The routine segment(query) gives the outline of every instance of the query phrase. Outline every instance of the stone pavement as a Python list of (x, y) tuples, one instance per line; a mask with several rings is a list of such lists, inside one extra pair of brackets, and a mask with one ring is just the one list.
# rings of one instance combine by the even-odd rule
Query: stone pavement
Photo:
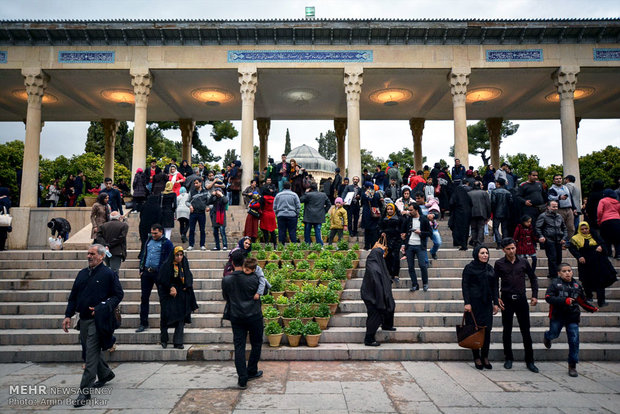
[[(250, 382), (247, 390), (236, 389), (236, 374), (232, 362), (165, 362), (119, 363), (111, 364), (117, 377), (92, 398), (99, 404), (79, 409), (89, 413), (260, 413), (278, 414), (319, 412), (324, 413), (496, 413), (501, 407), (502, 413), (611, 413), (620, 411), (620, 362), (585, 362), (578, 365), (580, 377), (568, 378), (566, 362), (539, 362), (540, 374), (529, 373), (522, 362), (516, 362), (512, 371), (504, 370), (501, 363), (495, 362), (493, 370), (476, 371), (469, 362), (375, 362), (303, 361), (285, 362), (265, 361), (258, 366), (266, 374), (261, 378)], [(70, 387), (79, 385), (81, 364), (52, 364), (16, 363), (0, 365), (0, 413), (48, 410), (54, 412), (77, 412), (64, 399), (72, 396)], [(18, 389), (27, 394), (16, 395), (15, 385), (38, 386), (32, 389)], [(54, 398), (61, 401), (41, 401)]]

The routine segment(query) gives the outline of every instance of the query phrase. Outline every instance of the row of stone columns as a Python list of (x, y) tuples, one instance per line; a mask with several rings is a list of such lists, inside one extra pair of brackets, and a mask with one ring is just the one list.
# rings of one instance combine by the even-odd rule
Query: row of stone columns
[[(24, 68), (22, 72), (28, 98), (21, 201), (22, 206), (34, 208), (37, 204), (37, 191), (41, 126), (41, 103), (49, 78), (40, 68)], [(344, 66), (344, 83), (347, 102), (347, 119), (337, 118), (334, 122), (338, 146), (337, 165), (345, 171), (345, 135), (348, 130), (348, 176), (361, 176), (360, 118), (359, 103), (363, 81), (363, 68), (359, 66)], [(560, 116), (562, 132), (562, 147), (564, 172), (575, 176), (580, 186), (576, 138), (577, 123), (574, 110), (574, 94), (579, 70), (578, 66), (562, 66), (551, 75), (560, 97)], [(253, 175), (253, 136), (254, 102), (258, 82), (256, 65), (244, 64), (238, 68), (242, 107), (241, 160), (243, 165), (242, 186), (248, 185)], [(154, 78), (147, 68), (131, 68), (130, 73), (135, 96), (134, 135), (132, 162), (132, 180), (137, 168), (144, 168), (146, 164), (146, 129), (148, 100)], [(448, 76), (453, 104), (455, 157), (460, 159), (463, 165), (469, 165), (466, 117), (466, 96), (471, 68), (453, 68)], [(119, 122), (112, 119), (103, 119), (106, 142), (105, 176), (113, 177), (115, 137)], [(414, 166), (416, 170), (422, 169), (422, 137), (425, 119), (412, 117), (410, 124), (414, 142)], [(497, 167), (499, 163), (499, 144), (502, 118), (488, 118), (486, 124), (489, 131), (492, 164)], [(188, 119), (179, 119), (183, 142), (183, 158), (191, 162), (192, 136), (195, 129), (195, 121)], [(267, 166), (267, 144), (270, 125), (270, 119), (258, 119), (260, 147), (260, 170)]]

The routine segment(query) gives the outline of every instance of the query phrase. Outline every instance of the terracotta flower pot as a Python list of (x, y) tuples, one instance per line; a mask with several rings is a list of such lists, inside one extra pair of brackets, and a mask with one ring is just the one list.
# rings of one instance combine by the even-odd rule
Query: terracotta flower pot
[(336, 311), (337, 311), (338, 305), (337, 303), (333, 304), (328, 304), (328, 307), (329, 305), (331, 315), (335, 315)]
[(295, 295), (296, 291), (288, 291), (288, 290), (284, 292), (284, 295), (289, 298), (291, 298)]
[(273, 347), (279, 347), (280, 345), (283, 334), (284, 333), (279, 333), (281, 334), (277, 334), (267, 335), (269, 342), (270, 346)]
[(351, 279), (352, 277), (352, 275), (353, 269), (347, 269), (346, 273), (347, 277), (347, 279)]
[(317, 334), (319, 335), (305, 335), (306, 342), (308, 347), (317, 347), (319, 343), (319, 341), (321, 334)]
[(261, 312), (264, 312), (266, 308), (275, 306), (271, 304), (261, 304)]
[(95, 197), (84, 197), (84, 200), (83, 198), (86, 207), (92, 207), (96, 201), (98, 199)]
[(271, 294), (274, 298), (276, 300), (285, 293), (283, 292), (273, 292), (272, 290)]
[(304, 317), (300, 318), (301, 320), (304, 325), (311, 321), (312, 321), (313, 318), (311, 317), (302, 318)]
[(319, 324), (319, 326), (322, 331), (328, 329), (327, 327), (330, 319), (330, 317), (314, 317), (315, 321)]
[(265, 260), (258, 260), (258, 266), (261, 266), (259, 267), (264, 268), (267, 261)]
[(304, 280), (292, 280), (292, 284), (293, 283), (299, 287), (300, 289), (305, 281), (306, 280)]
[(343, 290), (345, 289), (347, 281), (345, 280), (341, 280), (340, 282), (342, 286)]
[(358, 268), (359, 264), (359, 260), (354, 260), (353, 262), (352, 260), (352, 265), (354, 269), (357, 268)]
[(263, 318), (264, 320), (264, 324), (266, 325), (273, 321), (278, 321), (279, 319), (279, 317), (275, 317), (277, 318)]
[(291, 347), (295, 347), (299, 346), (300, 340), (302, 335), (288, 335), (287, 333), (286, 337), (287, 336), (288, 345)]
[(289, 305), (287, 304), (276, 304), (277, 309), (280, 311), (280, 315), (285, 309), (287, 309)]
[(296, 318), (286, 318), (282, 317), (283, 324), (285, 328), (289, 326), (290, 321), (291, 321)]

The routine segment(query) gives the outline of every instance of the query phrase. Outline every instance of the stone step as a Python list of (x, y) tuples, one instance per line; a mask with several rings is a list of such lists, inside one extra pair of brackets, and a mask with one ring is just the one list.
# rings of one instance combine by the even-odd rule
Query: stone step
[[(395, 314), (395, 327), (436, 327), (455, 326), (462, 322), (462, 312), (400, 312)], [(0, 329), (52, 329), (60, 327), (64, 317), (63, 313), (54, 315), (0, 315)], [(597, 313), (581, 313), (581, 322), (582, 326), (601, 327), (616, 327), (620, 325), (620, 312), (604, 312)], [(339, 327), (364, 327), (366, 320), (366, 312), (358, 313), (338, 313), (330, 319), (330, 326)], [(192, 327), (203, 328), (209, 328), (229, 326), (229, 322), (221, 319), (222, 314), (203, 314), (199, 313), (192, 315)], [(531, 326), (547, 326), (549, 322), (548, 313), (538, 311), (530, 313)], [(137, 328), (139, 324), (139, 314), (123, 314), (123, 327)], [(159, 313), (150, 313), (149, 320), (149, 326), (159, 327)], [(494, 326), (501, 327), (501, 313), (494, 316)]]
[[(283, 346), (275, 348), (264, 346), (261, 355), (261, 360), (344, 360), (393, 361), (411, 360), (422, 361), (442, 361), (471, 360), (471, 351), (452, 343), (423, 344), (417, 343), (386, 343), (378, 347), (367, 347), (360, 343), (351, 344), (337, 343), (320, 343), (317, 348)], [(120, 345), (114, 353), (103, 353), (108, 362), (145, 361), (177, 361), (188, 360), (231, 361), (234, 357), (232, 345), (194, 345), (187, 343), (182, 351), (173, 348), (163, 349), (158, 345)], [(8, 345), (0, 347), (0, 363), (26, 362), (81, 362), (81, 347), (77, 345)], [(620, 361), (620, 344), (581, 343), (580, 348), (580, 359), (592, 361)], [(535, 356), (538, 361), (565, 361), (568, 351), (568, 344), (556, 343), (551, 350), (547, 350), (540, 344), (534, 344)], [(489, 356), (491, 361), (503, 361), (503, 349), (500, 343), (492, 343)], [(523, 349), (521, 343), (513, 346), (516, 361), (523, 361)]]
[[(427, 299), (422, 296), (413, 296), (409, 298), (396, 301), (396, 313), (405, 312), (460, 312), (463, 308), (463, 301), (459, 299), (453, 300), (437, 300)], [(67, 302), (2, 302), (0, 306), (0, 314), (9, 315), (46, 315), (63, 314), (67, 306)], [(211, 313), (222, 314), (226, 301), (220, 300), (218, 301), (199, 301), (197, 313), (206, 314)], [(366, 308), (362, 300), (344, 300), (338, 305), (341, 313), (361, 313), (366, 312)], [(140, 310), (140, 301), (122, 301), (122, 313), (131, 314), (138, 314)], [(603, 308), (602, 312), (620, 312), (620, 299), (609, 299), (607, 307)], [(546, 301), (541, 300), (536, 307), (532, 307), (531, 311), (548, 312), (549, 306)], [(158, 300), (152, 300), (149, 305), (150, 313), (160, 313), (160, 306)]]
[[(4, 332), (0, 339), (0, 346), (9, 345), (43, 345), (47, 344), (66, 345), (79, 344), (79, 333), (73, 330), (68, 333), (58, 329), (17, 329)], [(449, 343), (456, 340), (455, 327), (402, 327), (394, 332), (386, 332), (379, 330), (376, 335), (377, 340), (383, 343)], [(184, 332), (184, 342), (195, 344), (233, 344), (232, 330), (228, 328), (193, 328), (187, 327)], [(322, 332), (321, 343), (345, 343), (349, 344), (362, 343), (365, 335), (365, 327), (330, 327)], [(580, 327), (580, 342), (585, 343), (620, 343), (620, 327)], [(129, 344), (157, 344), (160, 340), (159, 328), (153, 328), (141, 333), (137, 333), (131, 328), (120, 328), (115, 331), (115, 336), (120, 347)], [(531, 328), (532, 339), (534, 343), (542, 343), (544, 334), (548, 326)], [(502, 343), (502, 331), (500, 327), (491, 331), (492, 343)], [(522, 337), (516, 325), (513, 329), (512, 341), (516, 344), (522, 343)], [(554, 343), (567, 343), (566, 335), (562, 334)], [(171, 327), (168, 333), (174, 332)]]

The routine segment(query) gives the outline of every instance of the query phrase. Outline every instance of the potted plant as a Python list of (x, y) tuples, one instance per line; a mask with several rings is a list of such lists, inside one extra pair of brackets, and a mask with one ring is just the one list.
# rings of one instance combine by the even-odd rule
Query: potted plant
[(352, 250), (347, 252), (346, 257), (352, 261), (353, 268), (357, 268), (359, 264), (359, 258), (358, 254), (354, 251), (353, 252)]
[(300, 260), (296, 261), (296, 269), (299, 270), (306, 270), (310, 269), (310, 263), (306, 260)]
[(319, 280), (319, 276), (316, 271), (308, 270), (305, 274), (305, 279), (308, 284), (315, 286), (317, 285)]
[(306, 340), (307, 345), (310, 347), (317, 347), (318, 345), (321, 334), (321, 330), (317, 322), (309, 322), (304, 325), (303, 334)]
[(329, 307), (327, 304), (320, 304), (318, 308), (315, 311), (314, 316), (314, 320), (318, 323), (321, 330), (326, 330), (331, 315)]
[(305, 324), (312, 320), (314, 316), (314, 312), (310, 304), (306, 303), (299, 306), (299, 317), (304, 324)]
[(297, 264), (297, 263), (305, 258), (305, 253), (301, 250), (295, 250), (293, 253), (292, 257), (295, 264), (296, 266)]
[(263, 310), (263, 316), (265, 324), (268, 324), (273, 321), (278, 321), (280, 315), (279, 311), (275, 308), (271, 306), (269, 306), (264, 309)]
[(315, 252), (322, 252), (320, 251), (324, 248), (323, 247), (320, 243), (314, 243), (310, 246), (310, 250), (311, 250)]
[(322, 271), (318, 273), (320, 282), (320, 284), (326, 286), (328, 285), (330, 281), (334, 280), (333, 273), (334, 272), (330, 272)]
[(100, 191), (100, 187), (96, 187), (86, 191), (89, 193), (84, 195), (83, 199), (86, 206), (87, 207), (92, 207), (96, 201)]
[(280, 274), (274, 274), (269, 280), (269, 281), (271, 285), (271, 296), (272, 294), (275, 300), (276, 300), (281, 296), (284, 294), (284, 290), (285, 282), (284, 277)]
[(284, 333), (286, 334), (289, 346), (294, 347), (298, 346), (302, 335), (304, 331), (304, 325), (300, 319), (292, 319), (286, 327), (285, 326)]
[(340, 302), (338, 293), (334, 290), (328, 289), (325, 293), (323, 298), (324, 302), (322, 302), (328, 305), (330, 309), (330, 312), (333, 316), (336, 312), (338, 307), (339, 302)]
[(266, 264), (267, 254), (265, 251), (259, 251), (257, 252), (256, 253), (256, 258), (258, 262), (258, 266), (262, 267), (261, 268), (265, 267)]
[(293, 255), (291, 251), (287, 250), (286, 250), (281, 253), (280, 258), (283, 262), (286, 261), (290, 262), (293, 258)]
[(297, 304), (292, 304), (294, 305), (290, 305), (281, 313), (283, 323), (286, 328), (289, 325), (290, 321), (299, 317), (299, 308)]
[(345, 251), (349, 250), (349, 246), (347, 241), (343, 240), (339, 240), (337, 244), (337, 249), (340, 251)]
[(351, 248), (354, 252), (358, 258), (359, 260), (360, 254), (360, 245), (357, 243), (355, 243)]
[(286, 296), (282, 295), (276, 301), (276, 305), (277, 309), (281, 312), (288, 307), (289, 303), (289, 299)]
[(256, 242), (251, 244), (251, 250), (256, 252), (264, 250), (264, 249), (261, 243)]
[(277, 321), (273, 321), (265, 325), (264, 333), (268, 337), (269, 343), (271, 347), (276, 347), (280, 346), (280, 344), (283, 334), (282, 327)]
[(271, 295), (263, 295), (261, 298), (261, 307), (263, 311), (266, 307), (273, 307), (274, 303), (275, 305), (275, 300), (273, 296)]
[(297, 284), (290, 282), (285, 287), (285, 291), (284, 293), (286, 297), (291, 298), (298, 292), (300, 292), (300, 288)]
[(342, 295), (343, 289), (343, 287), (340, 281), (333, 280), (328, 283), (327, 287), (338, 294), (338, 299), (340, 300)]
[(274, 246), (271, 244), (265, 244), (264, 249), (266, 252), (270, 252), (274, 251)]
[(324, 248), (323, 246), (324, 251), (333, 251), (335, 246), (327, 244), (329, 245), (324, 245)]
[(300, 243), (299, 244), (299, 249), (300, 251), (309, 250), (309, 244), (304, 241)]

